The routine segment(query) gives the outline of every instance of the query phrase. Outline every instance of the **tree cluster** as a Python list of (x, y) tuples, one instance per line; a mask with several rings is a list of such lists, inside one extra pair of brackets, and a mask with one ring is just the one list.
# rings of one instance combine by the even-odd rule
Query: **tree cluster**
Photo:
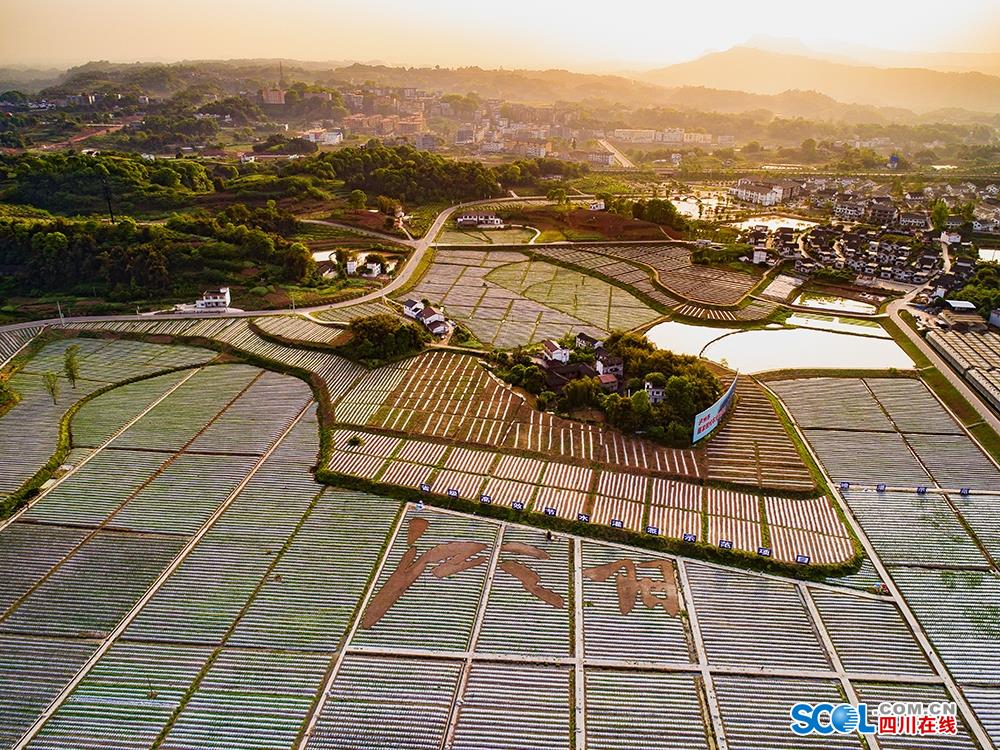
[(118, 301), (196, 295), (209, 286), (253, 280), (259, 284), (282, 280), (298, 284), (310, 282), (316, 270), (309, 249), (256, 226), (252, 211), (242, 224), (232, 211), (215, 218), (208, 216), (175, 216), (164, 226), (138, 225), (129, 218), (114, 225), (95, 221), (0, 219), (0, 264), (16, 270), (5, 282), (7, 292), (36, 297), (49, 292), (105, 297)]
[(369, 195), (382, 195), (413, 204), (490, 198), (500, 196), (501, 190), (494, 173), (478, 162), (453, 160), (406, 145), (388, 147), (373, 139), (363, 147), (342, 149), (317, 156), (317, 161), (331, 164), (335, 173), (349, 188), (363, 191)]
[(104, 213), (109, 195), (115, 212), (146, 207), (171, 208), (182, 205), (196, 195), (212, 192), (216, 188), (205, 166), (195, 161), (178, 159), (147, 161), (136, 155), (113, 154), (92, 156), (67, 152), (0, 157), (0, 170), (8, 175), (2, 197), (11, 202), (28, 204), (63, 213)]
[(379, 314), (353, 320), (348, 327), (349, 341), (338, 349), (348, 358), (372, 366), (387, 361), (415, 354), (422, 350), (429, 338), (427, 333), (415, 324), (403, 320), (391, 314)]
[(984, 263), (978, 265), (974, 275), (967, 284), (951, 295), (951, 298), (972, 302), (983, 316), (988, 316), (992, 310), (1000, 309), (1000, 265), (993, 263)]

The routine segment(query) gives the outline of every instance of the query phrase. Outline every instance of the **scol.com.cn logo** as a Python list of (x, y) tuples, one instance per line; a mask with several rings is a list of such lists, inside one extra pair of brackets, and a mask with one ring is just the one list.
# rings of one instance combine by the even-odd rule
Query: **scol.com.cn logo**
[(877, 704), (859, 703), (797, 703), (790, 708), (790, 730), (798, 736), (860, 733), (864, 735), (933, 735), (937, 734), (954, 735), (958, 730), (957, 708), (955, 702), (894, 702), (888, 701)]

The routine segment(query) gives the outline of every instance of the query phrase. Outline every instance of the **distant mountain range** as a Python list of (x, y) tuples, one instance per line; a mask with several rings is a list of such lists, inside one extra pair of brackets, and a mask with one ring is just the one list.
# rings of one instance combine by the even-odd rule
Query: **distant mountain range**
[[(280, 60), (286, 79), (346, 86), (373, 82), (389, 86), (406, 86), (457, 94), (475, 92), (483, 97), (532, 104), (588, 101), (607, 119), (615, 119), (614, 107), (643, 108), (650, 107), (730, 114), (765, 111), (784, 117), (849, 123), (932, 122), (1000, 124), (1000, 77), (977, 72), (953, 72), (923, 68), (888, 68), (854, 62), (850, 54), (889, 55), (903, 54), (854, 47), (833, 53), (813, 50), (796, 41), (760, 38), (754, 42), (770, 48), (737, 47), (657, 70), (614, 75), (584, 74), (561, 69), (527, 70), (387, 66), (379, 63)], [(154, 96), (169, 96), (194, 83), (228, 94), (274, 85), (280, 72), (278, 59), (243, 59), (168, 63), (130, 63), (91, 62), (63, 71), (0, 67), (0, 91), (14, 87), (30, 92), (74, 92), (110, 89), (139, 90)], [(999, 55), (958, 55), (939, 55), (942, 60), (988, 63)]]
[(803, 56), (827, 61), (852, 65), (871, 65), (879, 67), (908, 68), (921, 68), (949, 72), (976, 72), (992, 75), (1000, 75), (1000, 52), (989, 53), (977, 52), (915, 52), (880, 49), (858, 45), (833, 44), (819, 45), (807, 45), (799, 40), (759, 35), (749, 39), (745, 46), (766, 51)]
[(844, 103), (907, 109), (919, 113), (948, 108), (959, 108), (974, 111), (1000, 113), (1000, 77), (977, 72), (947, 72), (922, 68), (882, 68), (871, 65), (851, 64), (748, 47), (735, 47), (723, 52), (711, 53), (691, 61), (635, 75), (637, 79), (667, 87), (696, 86), (771, 95), (791, 90), (814, 91)]

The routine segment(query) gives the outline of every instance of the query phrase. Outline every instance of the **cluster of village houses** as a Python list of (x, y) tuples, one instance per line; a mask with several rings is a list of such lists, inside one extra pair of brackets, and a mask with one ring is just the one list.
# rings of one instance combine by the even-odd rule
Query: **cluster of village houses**
[[(808, 202), (813, 208), (827, 208), (833, 217), (847, 221), (904, 229), (926, 230), (930, 228), (929, 209), (939, 199), (952, 207), (969, 202), (975, 203), (975, 212), (971, 224), (972, 232), (985, 234), (1000, 233), (1000, 184), (991, 184), (980, 187), (971, 182), (933, 185), (895, 197), (891, 195), (892, 185), (863, 178), (841, 177), (813, 177), (798, 179), (766, 180), (744, 176), (729, 188), (730, 194), (738, 200), (760, 206), (769, 207), (781, 204), (789, 206)], [(949, 219), (948, 229), (957, 229), (966, 222), (962, 217), (954, 216)]]

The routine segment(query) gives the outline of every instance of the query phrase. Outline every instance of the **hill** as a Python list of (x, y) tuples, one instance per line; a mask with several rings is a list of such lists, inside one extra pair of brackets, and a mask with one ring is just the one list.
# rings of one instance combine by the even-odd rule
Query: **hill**
[(640, 74), (639, 79), (667, 87), (698, 86), (773, 95), (790, 90), (816, 91), (840, 102), (855, 104), (909, 109), (921, 113), (933, 110), (956, 108), (994, 113), (1000, 112), (1000, 77), (974, 72), (947, 72), (918, 68), (883, 68), (867, 65), (853, 65), (794, 54), (787, 54), (745, 47), (735, 47), (727, 51), (709, 54), (695, 60)]

